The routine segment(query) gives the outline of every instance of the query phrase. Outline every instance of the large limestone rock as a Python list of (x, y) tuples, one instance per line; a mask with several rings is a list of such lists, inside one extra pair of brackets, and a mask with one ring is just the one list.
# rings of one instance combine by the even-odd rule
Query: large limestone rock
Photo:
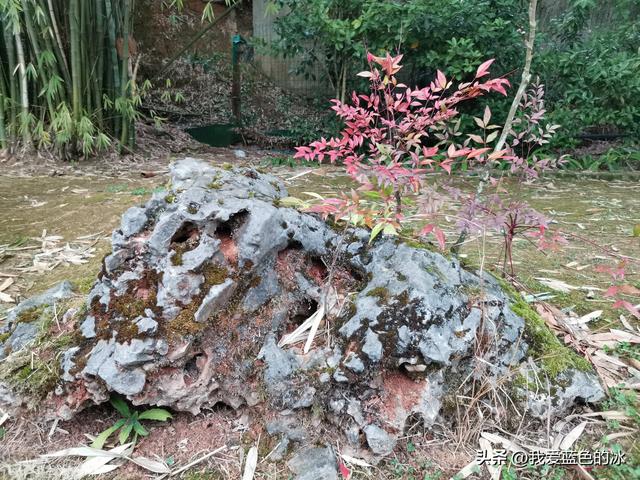
[[(413, 248), (393, 238), (381, 237), (370, 245), (368, 232), (356, 230), (341, 234), (317, 218), (279, 205), (286, 192), (278, 180), (250, 169), (220, 170), (192, 158), (173, 165), (171, 191), (155, 195), (145, 206), (132, 208), (123, 215), (121, 227), (113, 233), (113, 249), (88, 297), (88, 311), (78, 327), (84, 339), (62, 355), (63, 380), (55, 398), (59, 414), (68, 416), (90, 402), (103, 402), (115, 391), (136, 404), (160, 405), (195, 413), (220, 401), (236, 408), (256, 405), (270, 433), (288, 441), (309, 442), (316, 433), (304, 428), (306, 418), (335, 423), (352, 447), (366, 447), (377, 456), (391, 452), (409, 417), (420, 419), (430, 427), (442, 413), (443, 398), (475, 379), (497, 379), (526, 360), (528, 346), (524, 320), (510, 310), (510, 300), (492, 276), (468, 272), (455, 260), (423, 248)], [(321, 330), (310, 353), (302, 354), (302, 343), (281, 348), (279, 341), (314, 313), (325, 297), (323, 286), (331, 278), (326, 302), (331, 313), (329, 334)], [(561, 401), (564, 409), (578, 399), (595, 402), (603, 394), (593, 374), (580, 372), (580, 382), (589, 384), (590, 389), (566, 389), (571, 394)]]

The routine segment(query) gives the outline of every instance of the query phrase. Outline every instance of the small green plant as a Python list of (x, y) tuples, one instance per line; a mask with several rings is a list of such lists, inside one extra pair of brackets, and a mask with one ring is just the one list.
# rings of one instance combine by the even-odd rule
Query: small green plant
[(635, 424), (640, 424), (640, 410), (639, 412), (640, 405), (638, 402), (638, 398), (635, 392), (631, 391), (623, 390), (616, 388), (611, 388), (609, 391), (609, 399), (605, 405), (606, 408), (612, 410), (623, 410), (627, 416), (631, 418)]
[(138, 435), (145, 437), (149, 435), (149, 433), (140, 422), (144, 420), (151, 420), (164, 422), (173, 417), (167, 410), (159, 408), (153, 408), (140, 412), (130, 409), (126, 402), (122, 398), (113, 396), (110, 400), (111, 405), (123, 416), (110, 427), (99, 434), (95, 439), (91, 445), (94, 448), (101, 449), (112, 435), (119, 430), (118, 438), (119, 444), (124, 444), (130, 437), (133, 433), (133, 442), (135, 443)]
[(636, 344), (632, 344), (628, 342), (619, 342), (612, 348), (606, 347), (605, 350), (608, 353), (614, 353), (621, 357), (624, 357), (637, 360), (640, 360), (640, 345)]
[(309, 161), (300, 160), (296, 159), (291, 156), (275, 156), (273, 157), (269, 157), (263, 161), (263, 166), (286, 166), (291, 168), (310, 167), (318, 167), (318, 163)]

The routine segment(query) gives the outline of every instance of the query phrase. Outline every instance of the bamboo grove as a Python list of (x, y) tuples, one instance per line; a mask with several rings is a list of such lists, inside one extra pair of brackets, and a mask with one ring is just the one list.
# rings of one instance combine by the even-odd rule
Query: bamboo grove
[(14, 149), (54, 148), (65, 158), (86, 155), (113, 145), (122, 149), (133, 145), (135, 137), (134, 123), (141, 97), (135, 83), (135, 43), (131, 34), (133, 4), (135, 0), (0, 0), (0, 21), (2, 28), (0, 43), (0, 147)]

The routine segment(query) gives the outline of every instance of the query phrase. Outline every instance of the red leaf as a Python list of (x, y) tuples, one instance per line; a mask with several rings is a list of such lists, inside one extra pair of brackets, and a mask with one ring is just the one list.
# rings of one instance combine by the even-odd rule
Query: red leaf
[(616, 286), (610, 286), (604, 294), (605, 297), (612, 297), (618, 294), (618, 287)]
[(439, 87), (443, 89), (446, 88), (447, 81), (445, 76), (443, 72), (439, 70), (437, 72), (437, 82)]
[(339, 461), (339, 470), (343, 478), (347, 480), (349, 479), (351, 475), (351, 471), (348, 469), (342, 461)]
[(479, 78), (484, 76), (488, 74), (488, 70), (491, 65), (494, 61), (496, 59), (490, 59), (479, 66), (479, 67), (476, 74), (476, 78)]
[(449, 159), (445, 160), (440, 163), (440, 167), (444, 169), (448, 174), (451, 174), (451, 170), (452, 168), (451, 164), (453, 161), (452, 159)]
[(433, 224), (429, 224), (425, 226), (419, 233), (420, 236), (425, 236), (431, 233), (435, 227), (435, 225)]
[(441, 250), (444, 251), (445, 249), (445, 236), (442, 230), (437, 227), (434, 227), (434, 235), (435, 235), (438, 242)]
[(637, 310), (634, 305), (627, 301), (622, 300), (618, 300), (613, 304), (613, 308), (625, 308), (630, 313), (637, 318), (640, 319), (640, 311)]

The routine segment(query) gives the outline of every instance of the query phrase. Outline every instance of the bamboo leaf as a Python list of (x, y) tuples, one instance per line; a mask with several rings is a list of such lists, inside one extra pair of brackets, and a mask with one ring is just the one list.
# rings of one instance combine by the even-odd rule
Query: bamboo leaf
[(171, 413), (164, 409), (158, 408), (154, 408), (145, 411), (140, 414), (138, 418), (140, 420), (146, 420), (165, 421), (173, 417), (172, 416)]
[(94, 440), (91, 445), (91, 448), (102, 449), (108, 438), (116, 431), (124, 425), (126, 421), (125, 419), (121, 419), (116, 422), (112, 427), (110, 427), (99, 434)]

